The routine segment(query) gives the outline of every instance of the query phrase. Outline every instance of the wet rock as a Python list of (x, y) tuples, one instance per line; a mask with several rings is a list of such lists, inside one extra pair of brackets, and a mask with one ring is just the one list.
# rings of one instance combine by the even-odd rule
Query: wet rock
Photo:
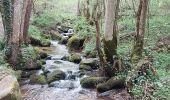
[(81, 59), (81, 55), (77, 53), (72, 53), (69, 57), (69, 61), (72, 62), (76, 63), (80, 63)]
[(84, 39), (80, 39), (79, 37), (74, 35), (74, 36), (71, 37), (68, 41), (67, 45), (70, 51), (74, 51), (79, 50), (83, 47), (84, 41)]
[(51, 34), (51, 36), (53, 40), (61, 40), (62, 39), (62, 35), (57, 31), (53, 31), (52, 29)]
[(80, 65), (79, 66), (79, 70), (84, 71), (92, 71), (92, 70), (91, 66), (82, 64)]
[(114, 89), (120, 89), (125, 87), (125, 79), (115, 79), (114, 77), (110, 79), (106, 82), (104, 83), (102, 83), (97, 85), (97, 91), (100, 93), (108, 91)]
[(62, 64), (62, 62), (57, 60), (58, 61), (54, 61), (55, 64)]
[(63, 36), (61, 40), (60, 39), (59, 44), (67, 44), (69, 37), (67, 36)]
[(39, 39), (34, 37), (30, 37), (30, 44), (37, 46), (48, 47), (52, 44), (51, 43), (49, 40), (45, 39)]
[(46, 40), (40, 42), (40, 46), (45, 47), (50, 47), (51, 43), (50, 41)]
[(45, 59), (48, 60), (52, 60), (52, 56), (49, 56)]
[(68, 78), (70, 80), (75, 80), (76, 79), (76, 75), (69, 75)]
[(41, 52), (39, 53), (40, 59), (44, 59), (48, 57), (48, 54), (44, 52)]
[(66, 76), (64, 72), (60, 70), (56, 70), (52, 72), (47, 74), (47, 82), (50, 83), (56, 81), (65, 79)]
[(69, 60), (69, 56), (66, 55), (62, 57), (61, 60), (68, 61)]
[(105, 77), (85, 77), (87, 78), (83, 78), (80, 83), (83, 88), (94, 88), (98, 85), (97, 84), (105, 82), (109, 79)]
[(55, 81), (57, 82), (53, 82), (48, 85), (50, 87), (58, 87), (59, 83), (59, 81)]
[(30, 83), (38, 84), (42, 84), (43, 85), (47, 83), (46, 78), (44, 75), (38, 75), (34, 74), (30, 76)]
[(80, 65), (87, 65), (91, 67), (93, 69), (98, 69), (99, 65), (99, 60), (96, 58), (89, 58), (87, 59), (83, 59), (80, 63)]
[(34, 70), (32, 71), (22, 71), (21, 76), (23, 78), (28, 78), (32, 75), (36, 73), (36, 71)]
[(21, 100), (21, 94), (19, 86), (17, 79), (13, 76), (12, 75), (8, 75), (6, 76), (0, 80), (0, 91), (1, 89), (0, 94), (0, 100)]

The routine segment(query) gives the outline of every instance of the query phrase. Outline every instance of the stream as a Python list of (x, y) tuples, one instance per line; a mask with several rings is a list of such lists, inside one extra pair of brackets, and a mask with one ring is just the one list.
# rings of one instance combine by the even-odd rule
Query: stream
[[(71, 62), (60, 60), (64, 55), (68, 55), (69, 54), (67, 49), (65, 45), (62, 45), (58, 44), (58, 41), (53, 41), (51, 42), (52, 46), (47, 49), (52, 49), (50, 50), (52, 51), (47, 53), (52, 57), (52, 60), (46, 60), (46, 64), (44, 65), (45, 69), (47, 69), (51, 71), (55, 69), (56, 70), (57, 69), (64, 71), (66, 73), (66, 77), (65, 80), (56, 81), (52, 83), (53, 86), (46, 85), (28, 84), (30, 83), (21, 86), (21, 89), (23, 100), (107, 100), (105, 99), (97, 99), (96, 92), (93, 90), (89, 90), (81, 88), (80, 81), (81, 78), (79, 76), (79, 65)], [(60, 64), (55, 64), (54, 61), (58, 61), (59, 63)], [(37, 72), (39, 73), (43, 72), (41, 70)], [(55, 65), (57, 67), (55, 68), (54, 67)], [(72, 79), (71, 76), (74, 76)], [(52, 65), (53, 67), (51, 67)]]

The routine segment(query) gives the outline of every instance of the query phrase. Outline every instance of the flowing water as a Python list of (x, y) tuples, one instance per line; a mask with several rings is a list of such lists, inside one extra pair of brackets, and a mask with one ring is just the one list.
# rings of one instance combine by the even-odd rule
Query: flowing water
[[(26, 100), (96, 100), (96, 92), (92, 90), (88, 90), (81, 88), (80, 82), (80, 78), (78, 74), (79, 70), (78, 67), (79, 65), (71, 62), (60, 60), (64, 55), (68, 55), (68, 51), (66, 48), (66, 46), (58, 44), (58, 42), (56, 41), (51, 41), (52, 45), (49, 49), (52, 51), (47, 53), (52, 56), (52, 60), (47, 60), (46, 62), (45, 69), (47, 69), (51, 71), (58, 69), (63, 71), (65, 72), (67, 77), (66, 78), (65, 80), (57, 81), (52, 83), (52, 86), (46, 85), (33, 85), (29, 84), (29, 83), (22, 86), (21, 85), (21, 90), (23, 95), (23, 99)], [(59, 62), (56, 64), (53, 62), (55, 61)], [(39, 71), (40, 73), (43, 71)]]

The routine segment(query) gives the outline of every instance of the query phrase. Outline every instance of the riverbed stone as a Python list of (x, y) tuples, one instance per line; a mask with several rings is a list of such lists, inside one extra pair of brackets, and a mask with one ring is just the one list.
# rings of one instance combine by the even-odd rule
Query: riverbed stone
[(69, 61), (72, 62), (76, 63), (80, 63), (81, 59), (81, 55), (77, 53), (72, 53), (69, 57)]
[(112, 78), (107, 81), (108, 82), (101, 83), (97, 85), (97, 91), (100, 93), (108, 91), (114, 89), (120, 89), (125, 87), (125, 79), (115, 79), (115, 77), (112, 77)]
[(40, 59), (44, 59), (48, 57), (48, 54), (44, 52), (39, 52)]
[(62, 62), (58, 60), (54, 61), (55, 64), (62, 64)]
[(84, 42), (84, 39), (82, 39), (75, 35), (73, 35), (68, 41), (67, 45), (69, 50), (72, 51), (80, 50), (83, 46)]
[(46, 78), (44, 75), (38, 75), (34, 74), (30, 76), (30, 83), (38, 84), (42, 84), (43, 85), (47, 83)]
[(93, 69), (98, 69), (99, 65), (99, 61), (98, 58), (89, 58), (87, 59), (83, 59), (80, 63), (80, 65), (85, 65), (89, 66)]
[(83, 78), (80, 82), (81, 86), (84, 88), (94, 88), (98, 85), (96, 84), (102, 83), (107, 81), (109, 79), (106, 77), (85, 77), (87, 78)]
[(57, 31), (53, 31), (52, 29), (51, 34), (51, 36), (53, 40), (61, 40), (62, 39), (62, 35)]
[(63, 36), (59, 42), (61, 44), (67, 44), (69, 37), (67, 36)]
[(0, 100), (21, 100), (21, 94), (18, 82), (15, 76), (9, 75), (6, 76), (0, 80)]
[(84, 71), (92, 71), (92, 70), (91, 66), (82, 64), (80, 65), (79, 66), (79, 70)]
[(64, 74), (66, 73), (60, 70), (55, 70), (52, 72), (47, 74), (47, 82), (50, 83), (56, 81), (65, 79), (66, 75)]

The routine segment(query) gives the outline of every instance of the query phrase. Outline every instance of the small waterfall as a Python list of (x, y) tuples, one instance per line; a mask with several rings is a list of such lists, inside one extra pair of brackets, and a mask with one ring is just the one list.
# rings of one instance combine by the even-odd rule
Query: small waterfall
[[(46, 65), (44, 65), (45, 69), (47, 69), (50, 71), (57, 70), (55, 69), (61, 70), (65, 72), (66, 76), (65, 80), (56, 81), (47, 85), (41, 86), (43, 85), (32, 85), (28, 84), (22, 87), (22, 89), (26, 89), (29, 91), (24, 98), (24, 100), (96, 100), (96, 92), (88, 90), (82, 89), (80, 83), (81, 78), (79, 76), (79, 65), (71, 62), (67, 61), (60, 60), (61, 58), (62, 57), (69, 54), (67, 49), (66, 46), (58, 44), (58, 41), (53, 41), (51, 42), (52, 46), (50, 47), (55, 48), (53, 53), (50, 54), (50, 55), (52, 59), (46, 61)], [(58, 63), (55, 63), (56, 62)]]

